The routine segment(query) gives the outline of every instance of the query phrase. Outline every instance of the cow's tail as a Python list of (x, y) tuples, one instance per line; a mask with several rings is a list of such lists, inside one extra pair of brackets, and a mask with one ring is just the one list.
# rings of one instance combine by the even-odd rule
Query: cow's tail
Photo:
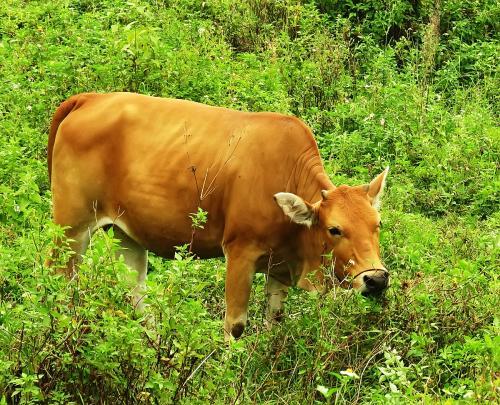
[(49, 134), (47, 152), (47, 161), (48, 167), (49, 181), (51, 180), (52, 166), (52, 157), (53, 149), (57, 132), (59, 127), (62, 122), (77, 106), (78, 99), (78, 95), (73, 96), (60, 104), (55, 113), (52, 119)]

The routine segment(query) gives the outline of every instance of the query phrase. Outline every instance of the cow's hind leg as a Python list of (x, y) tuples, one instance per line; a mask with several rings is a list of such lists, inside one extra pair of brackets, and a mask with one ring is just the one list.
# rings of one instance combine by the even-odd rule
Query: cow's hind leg
[(123, 255), (125, 263), (129, 268), (137, 272), (137, 280), (132, 292), (133, 297), (132, 297), (134, 308), (141, 312), (144, 310), (144, 300), (146, 287), (147, 265), (147, 250), (145, 249), (136, 242), (124, 231), (119, 226), (114, 226), (113, 229), (114, 233), (114, 237), (120, 241), (120, 249), (116, 252), (117, 257)]
[(62, 267), (58, 262), (62, 259), (60, 257), (64, 245), (63, 241), (58, 236), (54, 241), (55, 246), (52, 250), (46, 264), (49, 267), (55, 266), (55, 271), (60, 274), (64, 275), (68, 278), (72, 278), (76, 275), (78, 266), (89, 244), (91, 233), (89, 227), (82, 226), (78, 227), (69, 227), (64, 232), (66, 240), (67, 246), (70, 249), (71, 253), (69, 257)]
[(271, 327), (273, 323), (282, 319), (283, 313), (283, 303), (287, 295), (288, 290), (288, 286), (280, 282), (274, 278), (268, 275), (266, 283), (265, 290), (267, 299), (266, 316), (266, 322), (268, 327)]
[[(95, 222), (95, 214), (92, 203), (88, 203), (78, 189), (71, 183), (67, 184), (67, 180), (64, 176), (53, 174), (52, 181), (53, 219), (54, 223), (64, 228), (64, 238), (58, 236), (54, 238), (54, 247), (51, 252), (46, 264), (55, 269), (57, 273), (62, 273), (71, 278), (76, 275), (77, 268), (88, 246)], [(73, 252), (68, 259), (63, 252), (66, 246)], [(64, 255), (65, 263), (60, 263)]]

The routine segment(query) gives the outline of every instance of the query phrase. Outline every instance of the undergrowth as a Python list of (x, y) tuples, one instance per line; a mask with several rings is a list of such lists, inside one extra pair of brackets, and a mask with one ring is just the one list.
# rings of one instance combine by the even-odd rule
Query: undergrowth
[[(497, 1), (346, 1), (254, 0), (236, 3), (228, 0), (108, 0), (6, 1), (0, 5), (0, 403), (25, 403), (379, 403), (494, 402), (499, 400), (499, 236), (498, 25), (500, 9)], [(276, 111), (300, 116), (314, 131), (327, 171), (335, 184), (360, 184), (371, 178), (388, 164), (391, 168), (383, 209), (382, 256), (391, 273), (391, 286), (382, 300), (369, 300), (351, 291), (334, 289), (321, 296), (292, 289), (287, 300), (284, 321), (269, 332), (264, 327), (264, 280), (257, 275), (251, 300), (250, 325), (243, 338), (227, 346), (223, 341), (224, 261), (200, 261), (181, 248), (172, 262), (150, 256), (147, 309), (142, 316), (132, 310), (126, 266), (114, 254), (117, 248), (112, 229), (95, 237), (76, 278), (68, 282), (43, 266), (53, 239), (63, 232), (50, 222), (50, 196), (46, 165), (46, 151), (48, 124), (57, 105), (72, 94), (89, 91), (134, 91), (152, 95), (181, 98), (250, 111)]]

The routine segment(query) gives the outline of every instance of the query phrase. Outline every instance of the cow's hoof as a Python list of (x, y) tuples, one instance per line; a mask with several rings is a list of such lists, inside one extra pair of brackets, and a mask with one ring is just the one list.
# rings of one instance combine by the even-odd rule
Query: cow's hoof
[(274, 325), (282, 322), (284, 318), (284, 312), (281, 308), (273, 313), (269, 313), (269, 311), (266, 315), (265, 324), (266, 329), (271, 330), (273, 326)]
[(273, 320), (278, 323), (283, 321), (284, 317), (284, 311), (280, 309), (273, 315)]
[(242, 335), (245, 327), (242, 323), (237, 323), (232, 326), (231, 333), (232, 336), (237, 339), (238, 338)]

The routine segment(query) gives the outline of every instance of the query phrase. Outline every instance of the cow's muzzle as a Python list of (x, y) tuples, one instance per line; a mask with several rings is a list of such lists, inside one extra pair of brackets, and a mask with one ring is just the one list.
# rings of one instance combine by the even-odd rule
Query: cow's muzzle
[(374, 268), (372, 269), (368, 269), (361, 272), (354, 277), (359, 279), (362, 283), (361, 293), (366, 296), (369, 295), (379, 295), (388, 287), (389, 283), (389, 274), (387, 270), (383, 269), (378, 269)]

